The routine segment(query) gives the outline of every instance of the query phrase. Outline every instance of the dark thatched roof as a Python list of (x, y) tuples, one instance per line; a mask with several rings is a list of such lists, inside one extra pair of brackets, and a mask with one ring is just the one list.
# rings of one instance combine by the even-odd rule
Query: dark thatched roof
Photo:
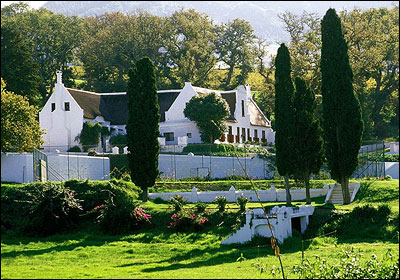
[[(105, 120), (109, 121), (113, 125), (123, 125), (127, 124), (128, 119), (127, 94), (99, 94), (92, 92), (67, 88), (69, 92), (79, 105), (84, 111), (84, 117), (88, 119), (94, 119), (98, 116), (102, 116)], [(158, 92), (158, 99), (160, 107), (160, 120), (161, 122), (165, 121), (165, 111), (168, 110), (179, 94), (179, 91), (174, 92)]]

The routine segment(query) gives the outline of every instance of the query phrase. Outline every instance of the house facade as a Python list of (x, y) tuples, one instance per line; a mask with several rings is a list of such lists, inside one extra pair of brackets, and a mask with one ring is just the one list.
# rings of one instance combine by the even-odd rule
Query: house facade
[[(183, 112), (186, 105), (192, 97), (213, 92), (224, 98), (229, 105), (230, 115), (226, 122), (228, 128), (219, 141), (223, 143), (244, 143), (245, 141), (274, 143), (275, 135), (270, 122), (261, 111), (251, 96), (250, 86), (239, 86), (236, 90), (222, 91), (212, 90), (193, 86), (187, 81), (182, 89), (157, 91), (160, 110), (160, 144), (165, 145), (170, 145), (194, 143), (202, 143), (200, 133), (195, 122), (191, 121), (184, 116)], [(45, 131), (43, 146), (45, 150), (56, 150), (65, 151), (69, 148), (80, 144), (76, 138), (80, 134), (84, 122), (101, 123), (103, 127), (107, 127), (112, 131), (112, 135), (121, 134), (126, 134), (126, 126), (128, 119), (128, 112), (126, 92), (114, 93), (97, 93), (81, 90), (66, 88), (62, 83), (62, 73), (57, 71), (57, 82), (53, 93), (42, 110), (39, 114), (40, 125)]]

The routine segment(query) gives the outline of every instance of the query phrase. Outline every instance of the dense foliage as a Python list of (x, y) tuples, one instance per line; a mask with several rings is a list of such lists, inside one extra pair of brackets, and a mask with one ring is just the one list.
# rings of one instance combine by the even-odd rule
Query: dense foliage
[(319, 124), (319, 120), (316, 115), (316, 107), (314, 95), (307, 86), (304, 80), (297, 77), (295, 80), (295, 85), (296, 87), (293, 106), (295, 113), (295, 125), (294, 146), (296, 147), (292, 152), (295, 164), (295, 176), (305, 182), (307, 203), (311, 205), (311, 200), (309, 188), (309, 181), (311, 173), (318, 174), (322, 164), (323, 158), (323, 148), (322, 131)]
[(275, 136), (276, 158), (276, 164), (279, 174), (285, 178), (286, 184), (286, 201), (289, 206), (291, 203), (291, 198), (288, 181), (288, 176), (294, 174), (294, 161), (291, 153), (298, 147), (294, 147), (295, 118), (294, 120), (295, 114), (293, 105), (294, 99), (294, 89), (291, 77), (291, 68), (290, 55), (288, 49), (284, 43), (279, 47), (275, 62), (276, 69), (275, 74), (275, 93), (276, 97), (275, 104), (275, 128), (276, 132)]
[(1, 152), (24, 152), (31, 151), (35, 148), (37, 148), (44, 142), (41, 135), (45, 132), (41, 129), (37, 119), (38, 109), (35, 105), (30, 105), (26, 97), (16, 94), (6, 89), (6, 84), (2, 78), (1, 81)]
[(103, 126), (99, 123), (93, 124), (94, 123), (88, 121), (84, 123), (81, 132), (79, 136), (78, 136), (80, 144), (82, 144), (83, 151), (87, 152), (89, 148), (96, 148), (99, 143), (99, 135)]
[(348, 181), (358, 164), (358, 154), (361, 144), (361, 140), (363, 129), (363, 123), (361, 117), (361, 110), (358, 100), (353, 91), (353, 74), (349, 61), (347, 44), (342, 33), (341, 22), (334, 9), (329, 9), (325, 15), (321, 24), (322, 32), (321, 64), (323, 116), (323, 122), (322, 122), (324, 134), (325, 152), (331, 176), (341, 184), (343, 195), (343, 200), (345, 204), (350, 203), (350, 195), (348, 185)]
[(201, 138), (203, 142), (208, 143), (213, 143), (216, 139), (220, 138), (227, 128), (224, 121), (229, 117), (230, 113), (229, 106), (227, 102), (220, 96), (214, 93), (203, 95), (199, 95), (192, 97), (185, 107), (184, 112), (185, 117), (195, 122), (201, 134)]
[[(118, 233), (135, 229), (140, 223), (145, 221), (144, 216), (137, 212), (137, 198), (141, 190), (132, 183), (116, 180), (105, 182), (70, 180), (63, 183), (57, 182), (34, 183), (15, 186), (2, 186), (1, 193), (1, 203), (2, 207), (1, 220), (2, 230), (11, 230), (28, 235), (38, 235), (43, 236), (60, 232), (67, 229), (71, 229), (86, 221), (94, 222), (98, 221), (102, 230), (111, 233)], [(101, 218), (99, 213), (102, 209)]]
[(128, 144), (128, 155), (131, 178), (134, 183), (142, 188), (143, 192), (143, 200), (147, 200), (148, 188), (153, 186), (158, 175), (158, 164), (159, 144), (158, 140), (159, 132), (159, 124), (160, 116), (154, 65), (148, 57), (145, 57), (136, 62), (134, 68), (130, 70), (128, 88), (127, 92), (129, 116), (128, 123), (126, 127)]

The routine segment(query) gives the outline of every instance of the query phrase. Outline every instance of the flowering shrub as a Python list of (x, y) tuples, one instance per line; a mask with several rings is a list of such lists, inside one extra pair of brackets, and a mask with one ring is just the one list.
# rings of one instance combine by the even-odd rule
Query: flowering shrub
[(173, 206), (174, 210), (173, 210), (175, 213), (180, 212), (183, 208), (183, 204), (184, 206), (185, 202), (182, 195), (176, 195), (170, 199), (170, 201)]
[(105, 203), (94, 207), (89, 213), (96, 213), (97, 217), (95, 218), (95, 222), (98, 223), (103, 230), (108, 233), (115, 234), (126, 232), (135, 229), (143, 223), (148, 222), (150, 223), (150, 219), (151, 215), (147, 214), (142, 208), (137, 206), (134, 201), (121, 197), (117, 198), (115, 202), (114, 201), (115, 197), (111, 196)]
[(201, 230), (207, 225), (209, 221), (208, 218), (207, 218), (200, 214), (197, 215), (193, 213), (184, 211), (180, 211), (182, 212), (174, 213), (171, 217), (171, 221), (167, 228), (175, 230), (179, 232), (183, 232), (192, 230), (196, 231), (200, 231)]
[(224, 213), (226, 205), (228, 202), (226, 198), (227, 197), (221, 196), (216, 196), (216, 202), (218, 205), (218, 211), (222, 213), (223, 211)]
[(248, 201), (248, 199), (246, 196), (245, 198), (242, 192), (241, 196), (237, 197), (237, 204), (238, 204), (240, 209), (239, 210), (240, 212), (244, 212), (246, 208), (246, 205)]

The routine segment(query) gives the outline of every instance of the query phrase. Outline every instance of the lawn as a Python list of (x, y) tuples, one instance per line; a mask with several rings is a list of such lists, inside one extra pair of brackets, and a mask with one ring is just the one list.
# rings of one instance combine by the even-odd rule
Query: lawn
[[(273, 276), (269, 270), (261, 275), (256, 266), (260, 263), (268, 269), (279, 265), (278, 259), (274, 256), (268, 239), (257, 239), (246, 245), (227, 246), (219, 244), (234, 231), (229, 223), (214, 225), (198, 233), (176, 233), (167, 229), (171, 208), (169, 204), (148, 202), (142, 206), (152, 214), (152, 223), (133, 233), (122, 235), (108, 235), (101, 232), (95, 225), (87, 224), (63, 233), (42, 238), (16, 236), (12, 232), (2, 233), (1, 250), (1, 278), (265, 278), (280, 278), (280, 274)], [(390, 248), (396, 258), (399, 254), (398, 237), (388, 240), (378, 235), (373, 237), (347, 238), (335, 234), (325, 237), (320, 237), (304, 242), (304, 254), (307, 259), (318, 255), (332, 261), (343, 250), (352, 246), (363, 254), (362, 261), (374, 254), (380, 257)], [(347, 206), (334, 206), (340, 210), (350, 210), (358, 205), (386, 203), (393, 210), (398, 212), (399, 180), (390, 181), (364, 181), (354, 203)], [(286, 273), (290, 273), (291, 266), (300, 264), (302, 252), (301, 247), (302, 237), (297, 233), (280, 247), (281, 257)], [(333, 210), (323, 203), (323, 198), (313, 199), (313, 203), (321, 212)], [(237, 205), (232, 203), (228, 205), (229, 212), (233, 213), (237, 211)], [(257, 207), (258, 203), (248, 203), (249, 208)], [(208, 211), (215, 211), (216, 205), (211, 204)], [(267, 206), (282, 205), (282, 203), (268, 203)], [(306, 238), (315, 237), (311, 232)], [(187, 209), (194, 206), (187, 204)], [(241, 261), (236, 261), (242, 255)], [(305, 202), (297, 202), (298, 205)]]

